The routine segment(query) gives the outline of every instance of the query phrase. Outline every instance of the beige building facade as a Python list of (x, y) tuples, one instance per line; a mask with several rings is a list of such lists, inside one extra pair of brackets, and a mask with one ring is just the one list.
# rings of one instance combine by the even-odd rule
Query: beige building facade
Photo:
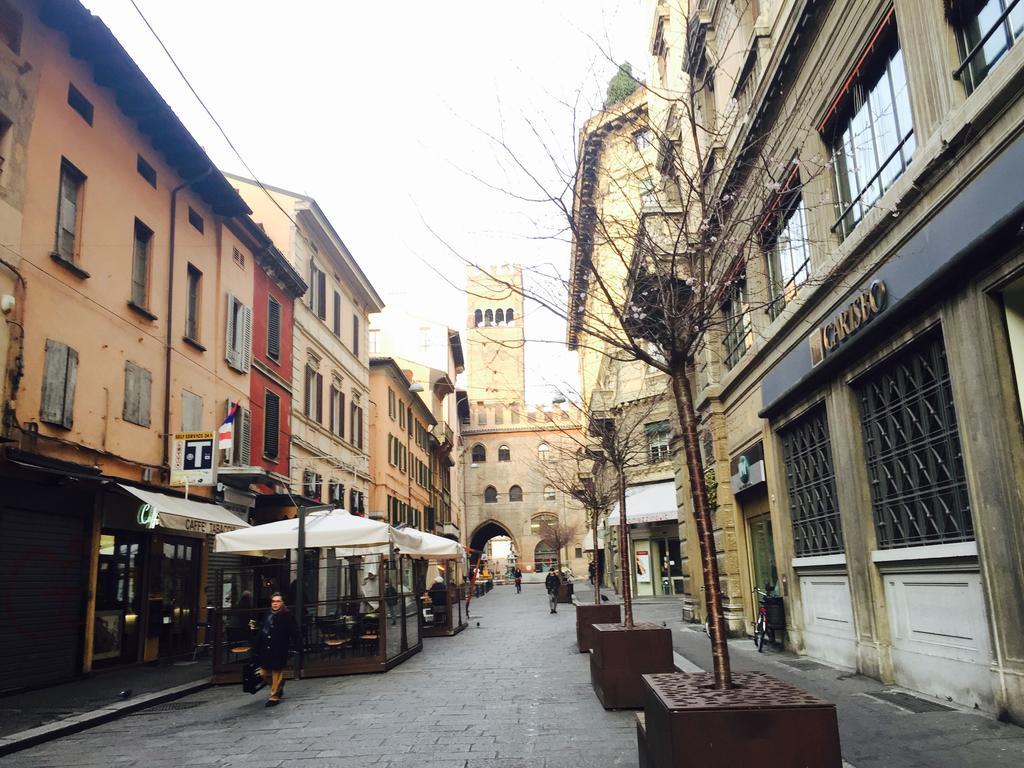
[(309, 285), (305, 300), (295, 305), (293, 351), (295, 397), (292, 418), (291, 493), (320, 502), (341, 501), (351, 512), (365, 514), (370, 485), (369, 449), (369, 361), (368, 338), (369, 316), (383, 309), (383, 302), (315, 200), (310, 197), (233, 176), (228, 177), (253, 209), (253, 216), (280, 247), (290, 263)]
[[(468, 362), (465, 408), (462, 419), (465, 526), (464, 541), (477, 557), (491, 538), (505, 535), (512, 540), (513, 559), (525, 575), (550, 571), (559, 559), (577, 578), (586, 574), (587, 563), (582, 545), (586, 536), (585, 514), (577, 500), (557, 489), (550, 479), (553, 465), (584, 444), (578, 418), (569, 409), (558, 407), (528, 408), (525, 403), (525, 336), (523, 324), (522, 270), (518, 264), (481, 270), (472, 267), (467, 270)], [(566, 534), (563, 546), (553, 548), (541, 539), (545, 527), (557, 524)]]
[[(670, 30), (676, 13), (696, 24), (688, 38), (704, 47), (684, 65), (691, 76), (707, 77), (698, 61), (716, 64), (714, 94), (733, 94), (716, 106), (731, 138), (720, 150), (713, 190), (734, 181), (733, 152), (756, 132), (773, 137), (770, 161), (794, 167), (775, 195), (741, 197), (731, 216), (752, 218), (759, 206), (773, 213), (760, 251), (747, 260), (741, 301), (723, 303), (723, 333), (709, 340), (696, 372), (707, 466), (715, 471), (724, 534), (735, 541), (726, 609), (749, 628), (756, 607), (750, 591), (765, 584), (785, 601), (788, 644), (811, 657), (934, 696), (1024, 722), (1024, 611), (1021, 607), (1024, 435), (1020, 390), (1022, 253), (1018, 233), (1024, 219), (1018, 188), (1024, 111), (1017, 87), (1024, 57), (1013, 31), (1021, 29), (1019, 8), (1001, 22), (1001, 3), (943, 4), (898, 0), (894, 3), (820, 4), (812, 14), (802, 2), (760, 4), (744, 15), (732, 3), (657, 4), (652, 23)], [(685, 36), (670, 37), (655, 55), (685, 57)], [(744, 117), (730, 125), (730, 108)]]

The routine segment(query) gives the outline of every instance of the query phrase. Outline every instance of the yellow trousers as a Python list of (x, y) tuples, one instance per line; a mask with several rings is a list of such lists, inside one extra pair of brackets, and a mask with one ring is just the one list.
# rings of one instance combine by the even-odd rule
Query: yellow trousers
[(285, 670), (274, 670), (260, 669), (262, 678), (270, 683), (271, 690), (270, 699), (275, 701), (280, 699), (282, 687), (283, 687)]

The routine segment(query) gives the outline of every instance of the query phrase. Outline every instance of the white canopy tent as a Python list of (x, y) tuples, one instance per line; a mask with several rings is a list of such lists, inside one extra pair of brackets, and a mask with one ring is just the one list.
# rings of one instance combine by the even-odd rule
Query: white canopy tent
[[(388, 524), (349, 514), (341, 508), (308, 513), (305, 523), (305, 547), (310, 548), (342, 547), (360, 550), (352, 554), (368, 553), (375, 547), (382, 549), (391, 546), (393, 529)], [(215, 542), (215, 551), (219, 553), (231, 553), (258, 556), (276, 556), (298, 547), (298, 517), (255, 526), (240, 530), (217, 534)]]
[[(305, 544), (307, 548), (335, 548), (337, 556), (352, 556), (370, 554), (388, 554), (396, 550), (401, 554), (417, 558), (438, 559), (462, 558), (464, 551), (462, 545), (450, 539), (412, 529), (396, 529), (385, 523), (351, 515), (342, 508), (309, 513), (306, 518), (305, 531)], [(220, 534), (216, 536), (215, 551), (219, 553), (231, 553), (261, 556), (283, 556), (284, 552), (298, 547), (298, 517)]]
[(417, 530), (408, 528), (393, 531), (393, 539), (394, 547), (402, 554), (414, 557), (441, 560), (460, 558), (464, 556), (465, 550), (461, 544), (448, 538)]

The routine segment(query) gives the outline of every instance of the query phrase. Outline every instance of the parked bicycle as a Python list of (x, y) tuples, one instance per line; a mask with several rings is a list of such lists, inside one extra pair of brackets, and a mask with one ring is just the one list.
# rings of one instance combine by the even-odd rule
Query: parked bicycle
[(754, 588), (753, 593), (758, 597), (758, 610), (754, 628), (754, 642), (759, 652), (763, 652), (764, 645), (766, 637), (769, 638), (769, 642), (774, 645), (776, 641), (774, 628), (768, 623), (767, 607), (767, 603), (770, 596), (769, 592)]

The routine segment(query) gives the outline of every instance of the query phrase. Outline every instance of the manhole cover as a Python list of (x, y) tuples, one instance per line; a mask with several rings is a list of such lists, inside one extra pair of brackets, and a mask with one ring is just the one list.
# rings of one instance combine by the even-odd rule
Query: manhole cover
[(916, 697), (906, 693), (894, 691), (880, 691), (876, 692), (868, 692), (867, 695), (882, 701), (892, 704), (916, 714), (932, 712), (953, 711), (951, 707)]
[(181, 701), (177, 702), (169, 702), (152, 706), (132, 713), (134, 715), (143, 715), (153, 713), (178, 711), (190, 709), (198, 706), (205, 702), (199, 701), (190, 701), (188, 702)]
[(824, 665), (809, 659), (779, 659), (780, 663), (784, 664), (795, 669), (805, 671), (826, 669), (828, 668)]

